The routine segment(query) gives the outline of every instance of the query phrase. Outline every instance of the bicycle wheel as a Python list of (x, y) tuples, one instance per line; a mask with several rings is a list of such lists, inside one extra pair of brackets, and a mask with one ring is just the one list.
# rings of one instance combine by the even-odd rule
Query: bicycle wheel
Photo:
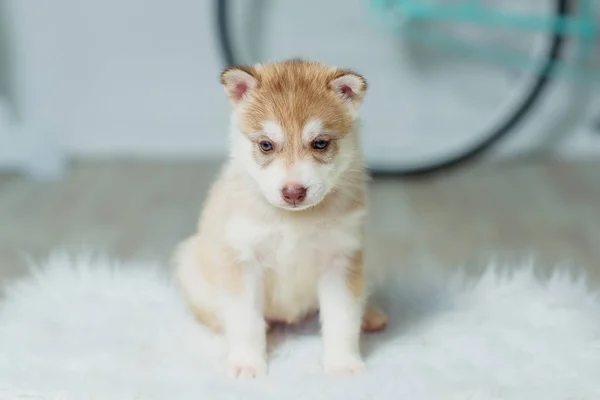
[[(388, 34), (374, 28), (365, 12), (364, 0), (345, 2), (343, 7), (336, 3), (307, 0), (300, 2), (267, 2), (263, 0), (216, 0), (216, 18), (221, 48), (226, 64), (243, 64), (266, 60), (277, 60), (298, 56), (353, 68), (366, 76), (370, 84), (370, 91), (363, 107), (363, 147), (368, 167), (375, 173), (407, 176), (428, 174), (463, 165), (485, 154), (518, 127), (542, 96), (547, 87), (554, 64), (560, 57), (563, 41), (561, 35), (550, 32), (534, 34), (447, 23), (425, 23), (411, 30), (413, 38), (436, 29), (488, 47), (512, 48), (532, 60), (528, 68), (511, 68), (486, 60), (468, 57), (418, 41)], [(555, 18), (569, 15), (569, 0), (541, 0), (535, 3), (513, 0), (498, 2), (505, 10), (534, 13)]]

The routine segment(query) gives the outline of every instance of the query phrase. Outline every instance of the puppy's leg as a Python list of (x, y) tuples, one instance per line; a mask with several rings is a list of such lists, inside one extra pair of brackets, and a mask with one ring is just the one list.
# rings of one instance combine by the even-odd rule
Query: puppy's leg
[(365, 368), (360, 353), (359, 345), (365, 293), (363, 271), (363, 259), (362, 251), (350, 257), (340, 256), (334, 258), (324, 271), (319, 283), (320, 318), (321, 318), (324, 350), (323, 364), (326, 372), (331, 373), (351, 373), (360, 372)]
[(247, 268), (241, 265), (236, 265), (234, 269), (239, 276), (232, 278), (239, 281), (230, 286), (223, 298), (222, 309), (222, 316), (225, 334), (229, 349), (227, 363), (228, 375), (234, 378), (253, 378), (265, 375), (267, 371), (266, 346), (266, 327), (262, 312), (262, 277), (258, 270)]
[(221, 323), (214, 311), (214, 305), (211, 301), (216, 297), (211, 285), (207, 280), (202, 268), (208, 268), (211, 262), (206, 256), (202, 239), (200, 236), (196, 235), (189, 238), (179, 245), (174, 257), (175, 277), (178, 284), (196, 319), (215, 333), (221, 333), (222, 329)]

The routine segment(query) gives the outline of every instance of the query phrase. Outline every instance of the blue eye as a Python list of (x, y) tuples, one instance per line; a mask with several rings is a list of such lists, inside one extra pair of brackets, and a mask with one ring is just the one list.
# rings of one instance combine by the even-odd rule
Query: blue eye
[(261, 151), (265, 152), (269, 152), (273, 150), (273, 145), (271, 142), (267, 141), (261, 141), (259, 144)]
[(317, 140), (313, 142), (312, 147), (317, 150), (323, 150), (327, 148), (329, 144), (329, 141), (325, 140)]

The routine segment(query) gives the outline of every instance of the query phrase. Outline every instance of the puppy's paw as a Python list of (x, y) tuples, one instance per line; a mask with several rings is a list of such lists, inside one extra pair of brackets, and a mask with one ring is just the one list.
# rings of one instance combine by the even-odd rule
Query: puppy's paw
[(325, 373), (332, 375), (339, 375), (358, 374), (364, 372), (366, 368), (364, 363), (360, 356), (356, 354), (346, 353), (348, 354), (336, 354), (326, 355), (323, 362)]
[(267, 374), (267, 363), (266, 358), (260, 354), (251, 352), (237, 352), (230, 355), (227, 361), (227, 374), (230, 378), (237, 379), (251, 379), (263, 377)]
[(382, 330), (387, 326), (388, 322), (388, 317), (384, 312), (377, 308), (373, 306), (369, 306), (366, 310), (362, 320), (362, 332), (369, 333), (378, 332)]

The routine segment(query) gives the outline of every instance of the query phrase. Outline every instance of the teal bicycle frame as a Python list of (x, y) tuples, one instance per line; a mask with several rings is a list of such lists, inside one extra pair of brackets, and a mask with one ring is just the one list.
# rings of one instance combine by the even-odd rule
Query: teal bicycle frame
[[(512, 13), (486, 9), (479, 0), (464, 0), (461, 4), (453, 5), (429, 3), (417, 0), (370, 0), (371, 10), (380, 22), (393, 29), (400, 28), (399, 32), (408, 37), (436, 46), (462, 52), (468, 55), (482, 56), (499, 63), (512, 67), (522, 67), (524, 63), (529, 64), (532, 60), (525, 60), (507, 52), (496, 49), (480, 48), (421, 30), (406, 29), (406, 25), (401, 21), (432, 21), (447, 22), (543, 33), (556, 34), (577, 39), (578, 47), (578, 57), (577, 64), (584, 64), (591, 54), (595, 39), (599, 40), (599, 31), (595, 17), (594, 0), (579, 0), (579, 16), (558, 17), (553, 15), (546, 16)], [(565, 75), (577, 79), (590, 79), (598, 80), (600, 76), (600, 67), (592, 68), (579, 65), (575, 66), (558, 61), (552, 73)]]

